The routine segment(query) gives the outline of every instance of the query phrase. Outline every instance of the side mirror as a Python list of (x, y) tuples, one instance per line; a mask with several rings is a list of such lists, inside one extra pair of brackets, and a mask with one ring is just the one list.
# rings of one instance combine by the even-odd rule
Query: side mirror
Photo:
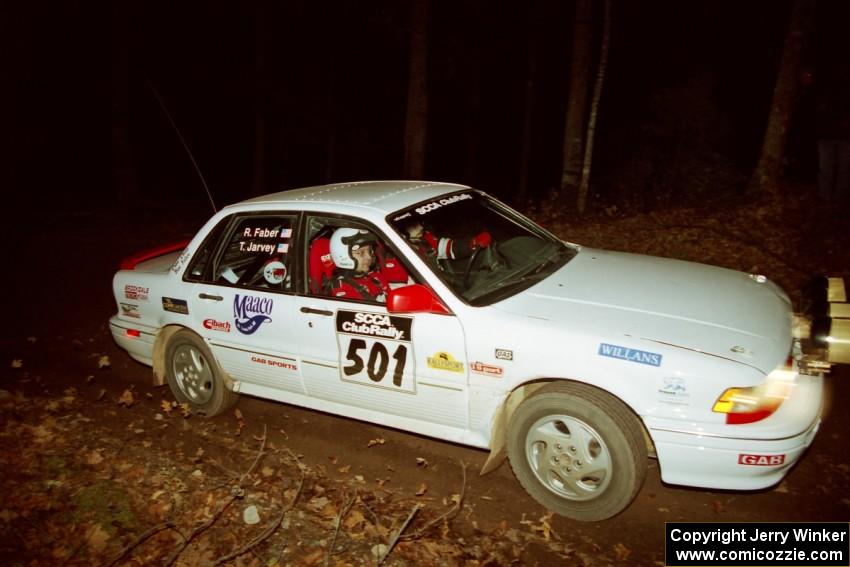
[(421, 284), (412, 284), (389, 291), (387, 302), (387, 309), (389, 313), (418, 313), (451, 314), (448, 308), (434, 293), (429, 287)]

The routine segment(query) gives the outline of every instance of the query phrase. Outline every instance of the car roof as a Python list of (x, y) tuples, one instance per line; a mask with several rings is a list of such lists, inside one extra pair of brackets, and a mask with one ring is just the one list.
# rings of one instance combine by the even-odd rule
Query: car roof
[(468, 186), (450, 183), (419, 181), (363, 181), (308, 187), (274, 193), (250, 199), (231, 205), (233, 207), (249, 204), (280, 205), (297, 203), (302, 204), (334, 204), (363, 207), (387, 214), (423, 201), (451, 192), (468, 189)]

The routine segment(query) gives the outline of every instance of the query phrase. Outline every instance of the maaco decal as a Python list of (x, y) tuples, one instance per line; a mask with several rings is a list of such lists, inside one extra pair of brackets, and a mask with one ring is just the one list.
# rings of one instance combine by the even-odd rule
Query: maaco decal
[(598, 354), (602, 356), (624, 360), (628, 361), (657, 367), (661, 366), (662, 358), (662, 354), (648, 352), (621, 346), (602, 343), (599, 346)]
[(243, 334), (250, 335), (256, 332), (263, 323), (272, 321), (271, 314), (273, 307), (273, 299), (250, 296), (241, 296), (236, 294), (234, 300), (234, 305), (233, 309), (234, 317), (234, 322), (237, 330)]

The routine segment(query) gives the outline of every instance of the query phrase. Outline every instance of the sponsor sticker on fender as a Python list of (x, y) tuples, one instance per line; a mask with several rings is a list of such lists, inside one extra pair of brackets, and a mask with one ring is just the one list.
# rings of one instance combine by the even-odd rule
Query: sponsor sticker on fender
[(204, 319), (203, 324), (204, 328), (211, 330), (220, 331), (229, 333), (231, 330), (231, 326), (230, 322), (224, 322), (218, 321), (214, 319)]
[(459, 373), (464, 373), (464, 366), (462, 362), (456, 361), (454, 357), (449, 353), (440, 351), (433, 356), (427, 358), (427, 363), (430, 368)]
[(187, 302), (186, 300), (167, 297), (162, 297), (162, 305), (164, 310), (167, 311), (181, 314), (188, 315), (189, 313)]
[(601, 343), (598, 350), (598, 355), (657, 367), (661, 367), (662, 358), (661, 354), (649, 352), (611, 344)]
[(785, 460), (785, 454), (773, 455), (743, 454), (738, 454), (738, 464), (752, 466), (776, 466), (784, 464)]
[(137, 285), (127, 284), (124, 288), (124, 292), (125, 298), (138, 301), (147, 301), (149, 297), (149, 293), (150, 291), (148, 287), (139, 286)]
[(469, 366), (470, 366), (470, 370), (474, 373), (485, 375), (493, 377), (501, 377), (503, 373), (503, 368), (501, 367), (486, 364), (479, 362), (471, 362)]
[(141, 315), (138, 310), (139, 305), (124, 303), (120, 303), (121, 310), (123, 315), (127, 317), (136, 318), (141, 318)]
[(513, 359), (513, 351), (506, 349), (500, 349), (496, 348), (495, 351), (495, 357), (496, 359), (512, 361)]

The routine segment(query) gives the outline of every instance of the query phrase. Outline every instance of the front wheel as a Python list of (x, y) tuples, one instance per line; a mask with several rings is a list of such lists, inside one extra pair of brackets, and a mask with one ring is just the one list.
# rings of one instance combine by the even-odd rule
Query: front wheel
[(529, 494), (543, 506), (563, 516), (583, 521), (595, 521), (610, 518), (626, 508), (633, 500), (645, 480), (647, 453), (639, 421), (622, 402), (600, 390), (579, 383), (557, 383), (540, 389), (521, 404), (510, 419), (508, 437), (508, 456), (516, 477)]
[(227, 387), (223, 378), (223, 373), (202, 339), (191, 331), (184, 329), (175, 333), (168, 342), (166, 349), (166, 374), (168, 385), (178, 402), (188, 404), (191, 412), (211, 417), (221, 413), (236, 403), (238, 396)]

